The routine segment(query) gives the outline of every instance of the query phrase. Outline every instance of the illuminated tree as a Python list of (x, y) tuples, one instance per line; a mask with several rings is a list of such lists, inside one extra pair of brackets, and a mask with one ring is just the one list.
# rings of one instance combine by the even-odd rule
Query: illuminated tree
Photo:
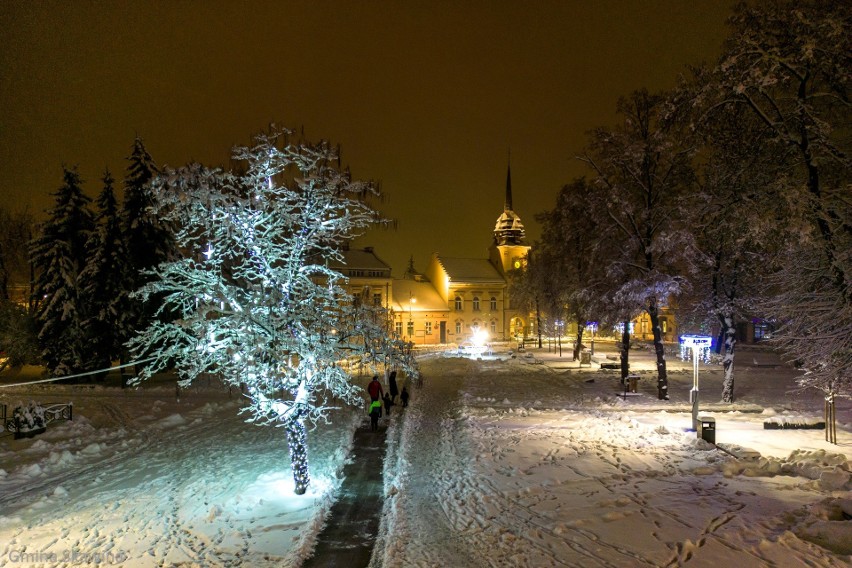
[(306, 424), (327, 419), (327, 411), (340, 402), (361, 404), (361, 393), (339, 362), (354, 354), (363, 354), (373, 348), (373, 340), (367, 341), (360, 320), (352, 316), (355, 307), (343, 288), (344, 276), (328, 267), (329, 262), (342, 260), (341, 246), (379, 220), (366, 200), (379, 193), (371, 183), (352, 180), (348, 171), (340, 168), (336, 153), (326, 141), (315, 144), (291, 140), (289, 131), (277, 131), (256, 137), (254, 146), (236, 148), (233, 157), (241, 169), (233, 173), (192, 165), (177, 171), (166, 172), (156, 183), (151, 212), (176, 228), (175, 238), (181, 253), (177, 259), (159, 265), (150, 275), (154, 278), (142, 290), (142, 298), (163, 297), (159, 311), (171, 311), (176, 317), (168, 322), (155, 318), (130, 345), (137, 353), (151, 352), (156, 360), (140, 374), (140, 380), (173, 364), (185, 385), (202, 373), (217, 373), (229, 384), (247, 386), (249, 422), (282, 426), (286, 429), (296, 493), (303, 494), (309, 485)]
[(33, 245), (32, 256), (37, 274), (34, 293), (39, 300), (36, 312), (36, 319), (39, 332), (38, 336), (43, 358), (48, 369), (55, 376), (73, 374), (84, 370), (89, 353), (89, 346), (83, 323), (86, 316), (86, 299), (82, 291), (81, 274), (87, 262), (87, 243), (93, 227), (92, 215), (89, 209), (90, 199), (82, 193), (80, 176), (76, 170), (64, 168), (64, 185), (55, 194), (56, 202)]

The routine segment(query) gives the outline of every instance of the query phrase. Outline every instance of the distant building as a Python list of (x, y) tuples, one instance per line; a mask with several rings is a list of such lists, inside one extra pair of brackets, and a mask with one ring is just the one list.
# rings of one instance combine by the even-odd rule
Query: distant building
[(349, 278), (348, 291), (354, 296), (367, 295), (391, 310), (393, 330), (398, 337), (422, 345), (464, 342), (478, 330), (486, 330), (492, 340), (504, 340), (529, 333), (529, 316), (513, 308), (509, 296), (509, 272), (523, 266), (530, 248), (525, 242), (525, 230), (518, 215), (512, 209), (511, 169), (507, 174), (505, 207), (496, 223), (488, 258), (456, 258), (433, 253), (424, 275), (416, 271), (412, 259), (402, 279), (391, 279), (389, 266), (379, 259), (372, 248), (344, 251), (345, 265), (331, 265)]

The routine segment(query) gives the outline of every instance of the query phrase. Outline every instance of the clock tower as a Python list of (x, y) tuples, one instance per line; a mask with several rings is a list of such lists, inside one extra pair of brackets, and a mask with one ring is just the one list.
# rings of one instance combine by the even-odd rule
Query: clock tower
[(527, 256), (531, 247), (525, 243), (525, 230), (519, 216), (512, 210), (511, 168), (509, 164), (507, 171), (506, 192), (503, 212), (498, 218), (495, 226), (493, 243), (489, 249), (490, 260), (501, 273), (505, 276), (511, 271), (525, 266)]

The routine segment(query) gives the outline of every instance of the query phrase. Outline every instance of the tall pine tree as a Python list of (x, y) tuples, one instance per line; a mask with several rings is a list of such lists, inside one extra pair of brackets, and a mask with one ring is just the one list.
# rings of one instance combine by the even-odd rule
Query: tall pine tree
[(89, 243), (89, 261), (83, 272), (83, 290), (89, 304), (88, 316), (84, 325), (89, 333), (93, 355), (93, 368), (107, 368), (113, 360), (121, 358), (124, 344), (130, 336), (132, 329), (128, 311), (130, 286), (131, 286), (128, 260), (122, 232), (118, 205), (113, 187), (114, 180), (108, 169), (103, 176), (103, 188), (96, 201), (98, 211), (95, 221), (96, 229), (92, 233)]
[[(157, 215), (153, 214), (151, 208), (156, 199), (153, 183), (159, 175), (159, 169), (145, 147), (142, 139), (136, 136), (131, 154), (127, 157), (129, 164), (124, 182), (124, 199), (121, 217), (128, 262), (129, 287), (133, 292), (151, 281), (152, 277), (147, 271), (155, 270), (158, 265), (174, 256), (174, 239), (172, 234)], [(128, 304), (127, 318), (128, 326), (133, 329), (141, 329), (150, 324), (163, 298), (155, 295), (144, 302), (132, 296)], [(165, 313), (160, 315), (161, 319), (168, 317)]]
[(81, 274), (86, 264), (88, 239), (93, 228), (93, 220), (89, 205), (91, 201), (82, 191), (80, 176), (75, 169), (64, 168), (64, 184), (55, 194), (56, 202), (33, 245), (33, 261), (36, 271), (35, 295), (39, 302), (36, 313), (36, 319), (39, 332), (39, 341), (46, 366), (53, 376), (59, 376), (78, 373), (84, 369), (90, 356), (85, 325), (87, 307), (81, 287)]

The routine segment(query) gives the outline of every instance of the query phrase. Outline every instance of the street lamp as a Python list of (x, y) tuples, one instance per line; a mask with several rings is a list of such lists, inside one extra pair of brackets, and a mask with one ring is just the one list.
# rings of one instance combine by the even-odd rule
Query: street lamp
[(691, 348), (693, 361), (693, 387), (690, 393), (690, 400), (692, 404), (692, 417), (693, 429), (698, 430), (699, 383), (698, 375), (699, 361), (699, 354), (710, 347), (712, 342), (712, 338), (708, 336), (696, 335), (685, 335), (680, 338), (682, 355), (686, 349)]

